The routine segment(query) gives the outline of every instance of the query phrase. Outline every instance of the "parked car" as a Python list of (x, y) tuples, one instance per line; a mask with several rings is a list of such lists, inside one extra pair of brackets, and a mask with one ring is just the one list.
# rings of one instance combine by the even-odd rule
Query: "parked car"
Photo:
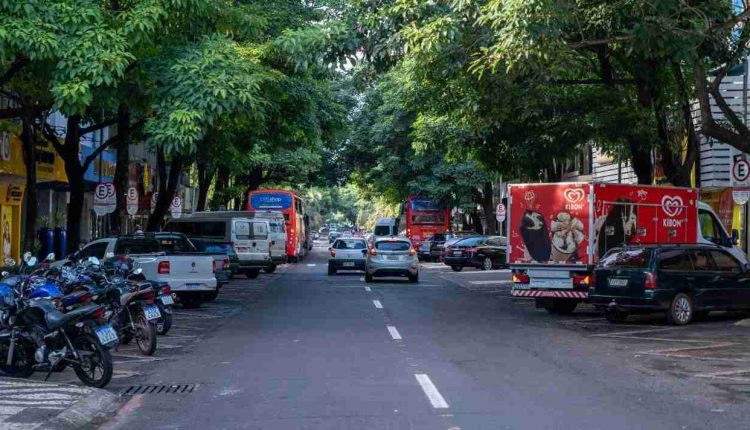
[(240, 270), (239, 258), (230, 243), (223, 243), (207, 241), (202, 239), (189, 238), (196, 247), (200, 251), (212, 254), (219, 254), (227, 256), (229, 260), (229, 269), (228, 278), (231, 280)]
[(445, 253), (446, 248), (456, 243), (461, 240), (471, 237), (481, 236), (475, 232), (455, 232), (453, 233), (445, 233), (442, 241), (437, 239), (434, 242), (434, 248), (430, 251), (435, 252), (438, 256), (438, 258), (441, 262)]
[(417, 254), (420, 261), (431, 261), (432, 259), (431, 252), (432, 240), (434, 236), (431, 236), (421, 242), (417, 250)]
[(95, 257), (101, 260), (118, 256), (125, 256), (133, 259), (135, 268), (141, 268), (146, 280), (169, 284), (172, 293), (176, 293), (185, 308), (198, 307), (205, 300), (207, 295), (213, 294), (217, 289), (217, 281), (213, 271), (214, 261), (212, 257), (207, 255), (167, 255), (158, 240), (151, 235), (133, 235), (99, 239), (91, 242), (70, 257), (73, 261)]
[(341, 232), (335, 231), (331, 231), (329, 234), (328, 238), (329, 244), (331, 244), (337, 239), (340, 237), (344, 236), (343, 235)]
[(396, 276), (400, 277), (407, 276), (410, 282), (414, 283), (418, 282), (419, 276), (419, 263), (416, 250), (412, 246), (411, 241), (405, 237), (376, 237), (367, 257), (365, 264), (365, 282), (372, 282), (375, 277), (392, 277)]
[(356, 237), (342, 237), (335, 240), (330, 249), (330, 256), (328, 260), (328, 275), (334, 275), (340, 270), (365, 270), (365, 262), (368, 250), (367, 242), (362, 238)]
[(653, 245), (631, 246), (613, 249), (601, 258), (594, 271), (594, 279), (590, 280), (589, 299), (597, 308), (605, 311), (606, 318), (611, 322), (623, 322), (631, 314), (659, 312), (666, 313), (668, 323), (678, 325), (688, 324), (696, 317), (703, 316), (714, 310), (750, 310), (750, 267), (743, 264), (722, 246), (697, 244), (692, 245)]
[(465, 267), (472, 267), (484, 270), (490, 270), (499, 268), (506, 263), (506, 241), (504, 237), (500, 236), (475, 236), (460, 240), (447, 247), (443, 258), (444, 264), (449, 266), (455, 271), (461, 271)]

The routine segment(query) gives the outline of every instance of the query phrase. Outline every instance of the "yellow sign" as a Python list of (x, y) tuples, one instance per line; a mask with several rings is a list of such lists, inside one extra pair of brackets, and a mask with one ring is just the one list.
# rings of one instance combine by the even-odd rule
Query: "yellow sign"
[(17, 206), (21, 206), (23, 199), (25, 185), (19, 185), (8, 183), (0, 182), (0, 205)]
[[(12, 134), (7, 131), (2, 131), (0, 137), (0, 174), (12, 175), (26, 178), (26, 169), (23, 156), (23, 146), (21, 140), (16, 135)], [(49, 142), (37, 142), (36, 153), (37, 179), (41, 181), (51, 181), (68, 182), (65, 172), (63, 160), (59, 157), (52, 146)]]

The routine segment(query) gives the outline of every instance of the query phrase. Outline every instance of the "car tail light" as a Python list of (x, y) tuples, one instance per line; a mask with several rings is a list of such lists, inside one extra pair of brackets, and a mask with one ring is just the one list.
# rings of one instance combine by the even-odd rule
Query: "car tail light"
[(331, 249), (330, 252), (331, 257), (335, 257), (336, 255), (336, 251), (333, 249)]
[(582, 275), (574, 274), (572, 280), (574, 286), (584, 287), (588, 287), (594, 285), (595, 281), (594, 274), (593, 273), (589, 274)]
[(225, 269), (229, 269), (230, 267), (230, 261), (228, 257), (225, 257), (223, 260), (222, 268)]
[(645, 273), (645, 278), (644, 287), (647, 289), (656, 289), (657, 287), (657, 279), (655, 274), (648, 272)]
[(370, 248), (369, 253), (372, 256), (376, 256), (377, 254), (377, 252), (375, 248), (373, 247), (374, 248)]
[(466, 249), (466, 252), (469, 253), (475, 253), (479, 250), (477, 249), (479, 248), (474, 247)]
[(158, 274), (164, 275), (169, 274), (170, 274), (170, 262), (168, 261), (161, 261), (160, 263), (159, 261), (157, 268)]
[(416, 251), (413, 247), (409, 249), (409, 255), (412, 256), (416, 255)]
[(524, 284), (529, 284), (530, 282), (530, 278), (527, 274), (519, 273), (514, 273), (512, 276), (512, 281), (513, 283)]

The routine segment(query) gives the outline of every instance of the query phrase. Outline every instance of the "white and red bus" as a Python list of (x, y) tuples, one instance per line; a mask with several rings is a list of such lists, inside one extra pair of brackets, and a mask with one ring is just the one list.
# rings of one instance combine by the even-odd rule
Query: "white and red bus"
[(309, 218), (305, 212), (304, 201), (292, 191), (276, 189), (265, 189), (248, 192), (248, 211), (264, 211), (268, 210), (279, 211), (284, 215), (287, 235), (286, 250), (289, 261), (296, 262), (301, 260), (311, 248), (311, 238), (309, 226)]
[(399, 221), (399, 228), (402, 234), (406, 235), (412, 242), (414, 247), (418, 248), (422, 241), (429, 238), (436, 233), (443, 233), (450, 232), (450, 208), (438, 200), (424, 198), (416, 196), (409, 196), (402, 206)]

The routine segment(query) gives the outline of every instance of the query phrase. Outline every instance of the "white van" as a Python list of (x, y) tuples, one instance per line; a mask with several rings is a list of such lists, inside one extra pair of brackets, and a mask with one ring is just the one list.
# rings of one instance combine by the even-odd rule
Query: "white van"
[(287, 259), (286, 244), (287, 238), (284, 214), (278, 211), (251, 211), (243, 213), (252, 219), (261, 220), (267, 220), (269, 224), (269, 238), (271, 241), (271, 256), (274, 266), (270, 271), (266, 270), (269, 274), (275, 270), (275, 265), (286, 263)]
[(394, 218), (381, 218), (376, 221), (374, 232), (373, 232), (375, 236), (393, 236), (397, 235), (397, 220)]
[(268, 272), (275, 270), (275, 265), (271, 258), (271, 241), (269, 237), (270, 226), (268, 221), (263, 219), (252, 219), (244, 212), (239, 216), (226, 212), (199, 212), (169, 221), (163, 231), (177, 232), (185, 234), (189, 238), (196, 238), (215, 243), (230, 243), (239, 260), (240, 272), (244, 273), (249, 278), (256, 278), (262, 269)]

